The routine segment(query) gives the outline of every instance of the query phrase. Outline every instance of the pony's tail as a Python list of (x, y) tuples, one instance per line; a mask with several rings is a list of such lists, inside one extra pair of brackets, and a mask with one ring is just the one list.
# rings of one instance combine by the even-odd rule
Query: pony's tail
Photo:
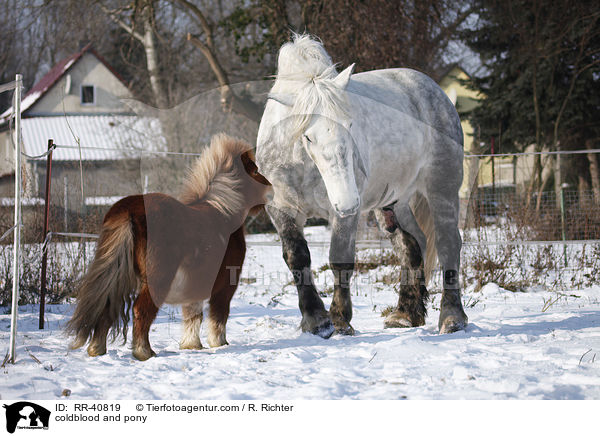
[(127, 337), (127, 328), (130, 317), (129, 313), (137, 284), (133, 258), (133, 250), (134, 246), (132, 226), (128, 212), (123, 212), (110, 216), (110, 210), (103, 224), (94, 259), (87, 272), (81, 281), (77, 297), (77, 305), (72, 318), (66, 325), (65, 332), (76, 337), (71, 345), (72, 350), (81, 347), (93, 336), (96, 331), (107, 331), (108, 327), (112, 328), (112, 341), (122, 332), (125, 341)]
[(431, 278), (432, 274), (437, 262), (437, 253), (435, 233), (433, 218), (427, 201), (423, 195), (417, 192), (410, 202), (411, 208), (419, 226), (425, 235), (426, 237), (426, 252), (424, 256), (424, 267), (425, 283), (428, 284)]

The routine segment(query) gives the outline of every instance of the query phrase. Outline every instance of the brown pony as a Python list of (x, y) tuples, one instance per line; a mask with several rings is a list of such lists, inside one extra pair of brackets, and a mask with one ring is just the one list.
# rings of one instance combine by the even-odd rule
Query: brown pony
[(133, 303), (133, 329), (132, 354), (136, 359), (145, 360), (155, 355), (149, 343), (149, 329), (163, 303), (182, 305), (183, 327), (182, 349), (202, 349), (199, 333), (204, 301), (209, 300), (208, 343), (212, 348), (226, 344), (225, 326), (229, 313), (231, 299), (237, 287), (245, 252), (243, 223), (251, 208), (265, 203), (265, 196), (270, 187), (269, 182), (258, 173), (248, 143), (221, 134), (213, 137), (210, 146), (204, 151), (191, 170), (179, 200), (160, 193), (129, 196), (115, 203), (105, 215), (95, 257), (81, 283), (74, 314), (66, 327), (67, 334), (76, 335), (71, 348), (80, 348), (91, 338), (87, 351), (90, 356), (105, 355), (108, 332), (112, 329), (113, 341), (121, 332), (126, 342), (130, 310)]

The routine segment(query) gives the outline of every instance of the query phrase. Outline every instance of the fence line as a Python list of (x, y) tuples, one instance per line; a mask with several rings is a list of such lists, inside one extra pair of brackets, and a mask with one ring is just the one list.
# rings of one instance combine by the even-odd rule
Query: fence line
[(501, 157), (517, 157), (521, 156), (544, 155), (556, 155), (579, 154), (595, 154), (600, 153), (600, 149), (589, 149), (584, 150), (568, 150), (550, 151), (528, 152), (505, 153), (483, 154), (474, 154), (464, 153), (464, 159), (471, 158)]
[[(600, 149), (586, 149), (584, 150), (570, 150), (550, 151), (528, 152), (503, 153), (485, 154), (471, 154), (465, 151), (464, 159), (477, 158), (487, 158), (492, 157), (496, 158), (507, 157), (515, 157), (541, 155), (558, 155), (581, 154), (596, 154), (600, 153)], [(133, 152), (144, 154), (191, 156), (201, 156), (202, 153), (194, 152), (179, 152), (171, 151), (149, 150), (131, 147), (118, 147), (82, 146), (54, 144), (54, 148), (75, 149), (82, 149), (95, 150)], [(22, 152), (23, 155), (32, 160), (39, 159), (46, 157), (50, 151), (50, 150), (38, 156), (30, 156)]]

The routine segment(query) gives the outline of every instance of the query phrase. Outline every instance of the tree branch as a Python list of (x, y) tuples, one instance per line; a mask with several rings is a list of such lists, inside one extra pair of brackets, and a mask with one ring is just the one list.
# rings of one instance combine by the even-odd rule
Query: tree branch
[(199, 8), (188, 0), (173, 0), (180, 4), (186, 11), (191, 13), (199, 21), (202, 28), (206, 36), (206, 45), (212, 50), (214, 50), (213, 31), (213, 27), (206, 17)]
[(116, 16), (115, 12), (108, 9), (103, 5), (101, 3), (99, 6), (108, 17), (114, 22), (128, 33), (134, 37), (141, 42), (144, 42), (144, 36), (139, 33), (135, 31), (132, 27), (128, 25)]
[(460, 25), (475, 11), (475, 7), (471, 7), (466, 9), (463, 13), (459, 14), (455, 20), (449, 25), (443, 28), (440, 32), (432, 41), (433, 44), (440, 44), (442, 40), (448, 40), (447, 36), (453, 34)]

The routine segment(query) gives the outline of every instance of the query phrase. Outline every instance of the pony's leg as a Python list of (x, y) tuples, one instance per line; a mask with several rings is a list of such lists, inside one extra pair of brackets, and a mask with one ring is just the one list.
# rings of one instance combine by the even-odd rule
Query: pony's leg
[(147, 284), (144, 283), (139, 294), (134, 303), (133, 308), (133, 330), (132, 353), (135, 358), (142, 361), (146, 360), (156, 355), (150, 346), (149, 337), (149, 330), (158, 312), (158, 308), (152, 300)]
[[(384, 328), (397, 328), (421, 326), (425, 324), (426, 308), (428, 293), (425, 282), (423, 252), (426, 246), (426, 238), (419, 226), (408, 204), (397, 204), (393, 210), (389, 209), (378, 211), (377, 215), (385, 214), (385, 220), (388, 224), (388, 231), (392, 230), (391, 240), (396, 252), (400, 259), (401, 274), (399, 288), (399, 297), (397, 307), (384, 319)], [(389, 227), (390, 220), (394, 225)]]
[(210, 297), (209, 310), (208, 333), (207, 340), (211, 347), (217, 347), (229, 344), (226, 339), (226, 325), (229, 314), (231, 300), (237, 288), (239, 277), (240, 269), (231, 272), (236, 276), (231, 276), (232, 283), (221, 289)]
[(95, 327), (93, 335), (89, 345), (88, 344), (87, 351), (89, 356), (98, 356), (106, 354), (107, 348), (107, 336), (111, 326), (110, 319), (108, 313), (108, 305), (104, 310), (100, 318), (98, 323)]
[(203, 301), (192, 303), (182, 305), (183, 333), (180, 345), (180, 349), (203, 349), (200, 338), (200, 329), (203, 318)]
[(293, 275), (298, 292), (300, 310), (302, 314), (301, 327), (303, 331), (318, 335), (324, 338), (330, 337), (335, 330), (323, 303), (315, 288), (310, 267), (311, 261), (309, 249), (301, 228), (294, 218), (282, 211), (271, 206), (267, 206), (266, 209), (282, 241), (283, 255), (285, 261)]
[(352, 317), (352, 304), (350, 294), (350, 282), (355, 266), (355, 246), (356, 232), (359, 214), (353, 216), (342, 218), (336, 215), (333, 219), (332, 226), (332, 232), (329, 256), (329, 261), (334, 277), (334, 293), (330, 310), (331, 319), (336, 330), (336, 332), (347, 335), (354, 335), (354, 330), (350, 324)]
[(450, 333), (465, 329), (468, 319), (462, 306), (459, 280), (460, 254), (462, 242), (458, 228), (459, 203), (457, 195), (446, 195), (442, 192), (433, 192), (429, 189), (428, 200), (434, 223), (437, 253), (443, 272), (443, 289), (439, 322), (439, 333)]

